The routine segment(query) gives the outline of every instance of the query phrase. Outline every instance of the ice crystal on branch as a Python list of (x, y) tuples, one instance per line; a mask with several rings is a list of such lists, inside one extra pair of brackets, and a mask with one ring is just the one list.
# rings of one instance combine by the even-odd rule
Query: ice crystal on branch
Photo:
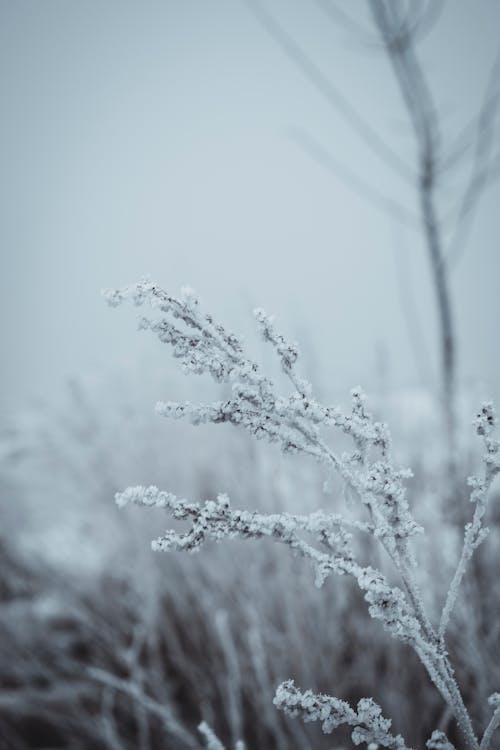
[(483, 518), (486, 512), (492, 483), (500, 470), (500, 442), (490, 437), (497, 422), (495, 411), (491, 402), (484, 402), (474, 421), (477, 434), (482, 438), (484, 449), (482, 461), (483, 465), (483, 472), (481, 476), (470, 476), (467, 482), (471, 488), (470, 501), (475, 504), (475, 508), (472, 520), (465, 526), (464, 540), (461, 556), (447, 595), (441, 618), (439, 633), (443, 640), (451, 614), (457, 599), (461, 582), (466, 572), (467, 566), (476, 549), (486, 538), (489, 532), (488, 528), (483, 526)]
[(381, 709), (371, 698), (363, 698), (359, 701), (355, 710), (345, 701), (326, 695), (314, 693), (310, 690), (303, 692), (296, 688), (293, 681), (289, 680), (279, 686), (274, 699), (275, 705), (292, 717), (300, 717), (304, 722), (320, 721), (324, 733), (330, 733), (339, 726), (346, 725), (353, 727), (351, 737), (355, 745), (375, 743), (376, 746), (380, 746), (394, 750), (409, 750), (401, 735), (394, 736), (390, 733), (391, 721), (383, 717)]
[[(392, 635), (406, 642), (418, 642), (420, 638), (420, 627), (405, 599), (403, 592), (396, 587), (391, 587), (383, 574), (370, 567), (364, 567), (358, 564), (350, 547), (351, 531), (355, 529), (365, 531), (369, 528), (364, 523), (348, 521), (338, 515), (321, 511), (306, 515), (297, 515), (285, 513), (268, 514), (232, 509), (227, 495), (219, 494), (216, 500), (209, 500), (202, 504), (187, 501), (153, 486), (146, 488), (138, 486), (129, 488), (116, 495), (116, 502), (121, 507), (132, 504), (165, 509), (177, 520), (190, 520), (191, 525), (187, 531), (175, 531), (170, 529), (152, 543), (154, 550), (181, 550), (195, 552), (207, 541), (220, 541), (226, 538), (257, 539), (266, 537), (289, 546), (294, 553), (309, 560), (315, 572), (315, 582), (318, 587), (322, 586), (327, 577), (333, 574), (352, 576), (364, 594), (372, 617), (379, 620)], [(306, 542), (303, 537), (303, 532), (311, 537), (312, 543)]]
[[(290, 384), (289, 393), (280, 393), (273, 381), (262, 373), (260, 366), (246, 356), (240, 340), (204, 312), (193, 290), (185, 289), (179, 298), (171, 296), (154, 283), (146, 281), (127, 288), (103, 293), (111, 307), (129, 299), (138, 306), (148, 303), (157, 314), (156, 318), (141, 317), (140, 327), (151, 331), (170, 347), (186, 373), (209, 374), (217, 381), (231, 384), (231, 398), (207, 404), (159, 402), (156, 410), (164, 416), (186, 419), (193, 424), (226, 422), (249, 431), (255, 438), (278, 444), (283, 451), (308, 454), (325, 466), (329, 474), (336, 472), (358, 502), (359, 518), (352, 521), (322, 510), (309, 515), (265, 514), (233, 508), (225, 493), (202, 503), (191, 502), (153, 487), (130, 487), (115, 497), (120, 506), (132, 504), (162, 508), (188, 526), (180, 530), (169, 529), (153, 543), (154, 549), (196, 551), (205, 543), (229, 538), (258, 539), (264, 537), (287, 546), (312, 564), (318, 587), (332, 574), (351, 576), (363, 592), (371, 617), (378, 620), (392, 636), (412, 646), (432, 681), (451, 710), (470, 750), (487, 750), (500, 721), (497, 693), (492, 696), (493, 715), (479, 742), (453, 673), (445, 642), (445, 634), (463, 576), (473, 552), (488, 534), (482, 523), (493, 479), (500, 471), (500, 443), (491, 437), (497, 419), (491, 403), (484, 403), (475, 421), (476, 431), (484, 442), (483, 474), (469, 479), (475, 509), (472, 521), (466, 526), (462, 553), (445, 602), (438, 630), (429, 620), (414, 573), (415, 561), (410, 545), (413, 536), (422, 530), (413, 518), (406, 497), (405, 481), (412, 474), (393, 465), (390, 434), (385, 424), (375, 421), (366, 409), (364, 393), (358, 387), (352, 391), (352, 408), (347, 414), (337, 407), (321, 405), (314, 397), (310, 384), (296, 373), (299, 349), (276, 330), (273, 319), (260, 309), (254, 312), (262, 337), (274, 347)], [(361, 699), (355, 710), (339, 698), (298, 691), (291, 681), (279, 686), (274, 703), (291, 715), (322, 722), (323, 730), (329, 732), (344, 723), (352, 727), (352, 742), (399, 750), (407, 750), (402, 736), (390, 734), (390, 721), (382, 716), (380, 707), (370, 698)], [(378, 569), (358, 563), (351, 540), (354, 532), (373, 536), (388, 555), (402, 586), (393, 586)], [(353, 450), (338, 456), (327, 442), (328, 430), (338, 430), (353, 440)], [(444, 733), (436, 730), (428, 741), (429, 750), (454, 750)], [(209, 746), (217, 749), (219, 741), (209, 729), (201, 729)]]
[[(161, 314), (159, 319), (141, 318), (141, 327), (150, 329), (163, 342), (171, 345), (174, 357), (179, 358), (185, 371), (197, 374), (208, 373), (218, 382), (232, 383), (232, 398), (205, 404), (158, 402), (156, 409), (160, 415), (186, 419), (193, 424), (226, 422), (245, 428), (256, 438), (279, 444), (283, 451), (309, 454), (329, 468), (336, 470), (370, 511), (378, 533), (392, 549), (420, 529), (412, 518), (406, 501), (403, 480), (410, 474), (393, 469), (391, 461), (389, 432), (385, 424), (374, 421), (366, 409), (361, 389), (352, 390), (352, 412), (344, 415), (338, 407), (323, 406), (313, 397), (310, 384), (296, 373), (298, 349), (276, 330), (273, 319), (259, 309), (254, 313), (263, 338), (275, 347), (283, 369), (292, 384), (291, 394), (280, 394), (273, 382), (262, 373), (258, 364), (245, 357), (241, 342), (204, 312), (193, 292), (185, 293), (179, 298), (173, 297), (151, 282), (143, 282), (121, 290), (104, 292), (108, 304), (115, 306), (129, 298), (137, 305), (148, 303)], [(352, 437), (355, 448), (353, 454), (337, 457), (323, 439), (320, 428), (335, 428)]]

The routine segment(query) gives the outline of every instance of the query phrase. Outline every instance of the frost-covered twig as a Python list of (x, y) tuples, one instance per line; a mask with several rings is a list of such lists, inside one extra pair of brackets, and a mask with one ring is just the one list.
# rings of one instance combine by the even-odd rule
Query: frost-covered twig
[[(115, 306), (130, 298), (138, 306), (147, 302), (162, 314), (159, 320), (141, 319), (141, 327), (150, 329), (157, 334), (160, 340), (171, 345), (174, 357), (179, 358), (185, 372), (208, 373), (218, 382), (231, 382), (233, 395), (230, 399), (207, 404), (159, 402), (156, 411), (165, 416), (188, 419), (193, 424), (226, 422), (243, 427), (257, 438), (279, 444), (284, 452), (302, 452), (313, 456), (330, 470), (336, 470), (369, 510), (374, 524), (374, 533), (397, 558), (409, 557), (405, 541), (421, 530), (412, 517), (407, 503), (404, 482), (411, 472), (394, 468), (391, 456), (391, 442), (387, 425), (373, 420), (365, 408), (363, 395), (359, 388), (352, 391), (353, 404), (351, 414), (345, 414), (337, 407), (323, 406), (313, 397), (311, 385), (297, 375), (295, 368), (299, 350), (276, 331), (272, 319), (259, 309), (255, 313), (261, 334), (276, 348), (284, 372), (291, 380), (295, 390), (286, 397), (278, 393), (275, 384), (261, 373), (259, 365), (244, 356), (242, 343), (204, 312), (192, 290), (184, 290), (180, 298), (173, 297), (151, 282), (142, 282), (124, 289), (103, 292), (110, 305)], [(321, 427), (338, 429), (353, 438), (355, 451), (338, 457), (325, 443), (320, 433)]]
[[(185, 532), (169, 530), (151, 544), (155, 550), (177, 550), (196, 551), (207, 540), (219, 541), (225, 538), (257, 539), (265, 536), (287, 545), (297, 554), (309, 560), (314, 567), (316, 586), (321, 586), (329, 575), (333, 574), (353, 576), (364, 593), (372, 617), (381, 621), (386, 629), (396, 638), (420, 648), (425, 648), (418, 621), (411, 610), (401, 589), (389, 585), (384, 575), (373, 568), (361, 566), (355, 559), (349, 544), (350, 535), (341, 517), (321, 511), (303, 516), (284, 513), (276, 514), (266, 514), (232, 509), (227, 495), (219, 495), (215, 501), (207, 501), (203, 504), (193, 503), (152, 487), (139, 487), (129, 488), (116, 496), (116, 503), (122, 507), (130, 503), (167, 509), (175, 519), (191, 520), (191, 527)], [(320, 544), (327, 548), (328, 552), (324, 552), (304, 540), (298, 532), (307, 532)]]
[[(479, 743), (461, 695), (443, 641), (428, 618), (414, 574), (415, 562), (410, 546), (411, 539), (421, 529), (412, 517), (406, 498), (405, 480), (412, 473), (394, 467), (388, 426), (374, 420), (367, 411), (361, 389), (352, 391), (352, 411), (345, 415), (338, 407), (322, 406), (313, 396), (310, 384), (296, 374), (298, 348), (277, 331), (271, 318), (259, 309), (255, 314), (261, 335), (275, 347), (283, 371), (292, 385), (292, 393), (283, 396), (256, 363), (246, 357), (242, 343), (204, 312), (192, 290), (185, 290), (180, 298), (173, 297), (148, 280), (121, 290), (105, 292), (105, 297), (113, 307), (130, 297), (137, 306), (149, 302), (160, 314), (159, 320), (141, 319), (141, 328), (151, 329), (162, 342), (169, 343), (186, 372), (210, 374), (216, 381), (232, 385), (232, 397), (209, 404), (159, 402), (156, 411), (166, 416), (188, 419), (192, 424), (227, 422), (244, 428), (257, 438), (278, 444), (284, 452), (300, 452), (314, 457), (331, 472), (335, 471), (357, 497), (365, 519), (348, 523), (334, 514), (321, 512), (307, 516), (284, 514), (262, 514), (232, 509), (225, 494), (201, 504), (185, 501), (154, 487), (134, 487), (116, 495), (119, 506), (129, 503), (163, 507), (177, 519), (191, 522), (186, 532), (169, 530), (153, 543), (155, 549), (197, 550), (208, 539), (267, 537), (288, 545), (294, 552), (312, 561), (318, 586), (332, 573), (352, 575), (364, 593), (372, 617), (381, 621), (390, 634), (412, 646), (453, 713), (471, 750), (479, 750)], [(472, 500), (476, 502), (476, 515), (466, 534), (465, 552), (444, 611), (444, 633), (466, 562), (484, 536), (481, 524), (492, 479), (499, 469), (498, 443), (489, 436), (495, 419), (489, 405), (478, 423), (478, 431), (484, 436), (487, 450), (485, 480), (473, 480)], [(401, 578), (402, 588), (391, 586), (381, 572), (359, 565), (349, 544), (350, 532), (357, 529), (370, 533), (380, 542)], [(322, 431), (334, 428), (353, 438), (353, 451), (338, 456), (328, 445)], [(434, 733), (429, 742), (445, 748), (446, 736)], [(304, 534), (311, 536), (311, 542), (304, 540)], [(404, 744), (385, 745), (403, 748)], [(366, 721), (363, 731), (370, 729)]]
[(328, 695), (316, 694), (311, 691), (301, 692), (294, 684), (293, 680), (288, 680), (277, 688), (274, 704), (292, 717), (300, 717), (304, 722), (320, 721), (324, 733), (330, 733), (339, 726), (345, 725), (353, 727), (352, 738), (354, 745), (375, 743), (375, 746), (381, 746), (393, 750), (410, 750), (401, 735), (394, 736), (390, 732), (391, 720), (384, 718), (380, 707), (370, 698), (363, 698), (359, 701), (355, 710), (346, 702)]
[(439, 629), (439, 638), (444, 639), (452, 611), (457, 599), (461, 582), (465, 574), (468, 564), (476, 549), (488, 535), (489, 530), (481, 524), (486, 510), (492, 483), (495, 477), (500, 471), (500, 443), (496, 440), (492, 439), (491, 435), (497, 421), (495, 411), (491, 402), (484, 402), (475, 420), (476, 431), (483, 439), (485, 452), (483, 456), (484, 471), (482, 477), (471, 476), (468, 481), (472, 489), (470, 501), (476, 504), (472, 521), (466, 525), (461, 556), (447, 595), (441, 618)]
[(494, 711), (490, 721), (483, 735), (480, 746), (480, 750), (486, 750), (490, 747), (491, 740), (496, 729), (500, 727), (500, 693), (496, 692), (489, 697), (488, 702), (494, 709)]

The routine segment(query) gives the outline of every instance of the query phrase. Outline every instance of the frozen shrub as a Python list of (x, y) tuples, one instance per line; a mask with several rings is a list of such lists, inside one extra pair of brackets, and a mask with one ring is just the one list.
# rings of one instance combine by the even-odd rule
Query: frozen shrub
[[(339, 408), (321, 405), (314, 397), (311, 387), (295, 370), (299, 350), (277, 331), (272, 320), (261, 309), (254, 312), (262, 337), (275, 348), (283, 371), (291, 383), (291, 393), (283, 396), (255, 362), (247, 358), (241, 342), (204, 312), (190, 288), (176, 299), (151, 282), (143, 282), (126, 289), (104, 292), (109, 305), (115, 306), (130, 297), (137, 306), (148, 302), (160, 315), (155, 319), (141, 318), (141, 328), (152, 330), (162, 342), (170, 344), (185, 371), (197, 374), (208, 373), (217, 381), (231, 384), (232, 395), (228, 399), (206, 404), (161, 402), (156, 411), (165, 416), (188, 419), (192, 424), (228, 422), (248, 430), (254, 437), (278, 444), (284, 452), (308, 454), (320, 463), (327, 476), (335, 471), (359, 502), (360, 517), (351, 519), (327, 511), (308, 514), (265, 514), (234, 509), (224, 493), (203, 503), (190, 502), (155, 487), (131, 487), (115, 496), (120, 507), (130, 503), (165, 509), (174, 519), (188, 522), (187, 531), (168, 530), (153, 543), (153, 549), (197, 551), (206, 541), (236, 537), (247, 539), (267, 537), (287, 546), (313, 565), (316, 585), (321, 587), (328, 576), (335, 574), (351, 576), (362, 591), (371, 617), (378, 620), (393, 637), (412, 647), (458, 723), (464, 742), (475, 750), (488, 750), (500, 718), (497, 692), (490, 699), (494, 714), (479, 740), (456, 680), (446, 645), (446, 632), (468, 562), (489, 531), (482, 524), (492, 483), (500, 468), (500, 443), (491, 437), (496, 420), (492, 404), (484, 403), (474, 423), (484, 446), (482, 474), (470, 478), (471, 500), (475, 507), (472, 521), (466, 525), (462, 553), (436, 628), (427, 613), (415, 574), (417, 564), (412, 547), (413, 538), (424, 531), (414, 520), (406, 498), (405, 481), (412, 473), (394, 466), (388, 427), (370, 417), (360, 388), (352, 391), (352, 411), (344, 414)], [(285, 711), (306, 721), (320, 721), (326, 733), (343, 724), (351, 726), (353, 743), (402, 750), (408, 747), (402, 737), (391, 735), (390, 724), (372, 698), (362, 698), (355, 709), (337, 698), (301, 691), (289, 680), (278, 687), (274, 704)], [(353, 540), (354, 535), (365, 535), (377, 541), (390, 559), (400, 584), (394, 586), (380, 569), (360, 563)], [(324, 433), (328, 428), (338, 430), (353, 439), (353, 450), (339, 455), (330, 448)], [(428, 748), (453, 748), (451, 741), (437, 728), (428, 741)], [(211, 747), (217, 747), (218, 740), (206, 734)]]

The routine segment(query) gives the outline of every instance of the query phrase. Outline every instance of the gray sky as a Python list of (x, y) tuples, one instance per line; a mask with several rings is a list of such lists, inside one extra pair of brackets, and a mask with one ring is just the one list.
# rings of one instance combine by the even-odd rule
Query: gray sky
[[(378, 159), (284, 55), (242, 1), (234, 0), (148, 0), (144, 1), (2, 0), (0, 4), (1, 188), (1, 287), (2, 353), (0, 410), (12, 411), (34, 397), (55, 398), (68, 377), (89, 372), (123, 372), (139, 366), (170, 367), (170, 361), (159, 345), (136, 332), (128, 314), (107, 310), (100, 298), (100, 288), (129, 283), (148, 273), (172, 291), (187, 283), (195, 287), (208, 307), (233, 329), (249, 332), (251, 308), (257, 304), (278, 315), (285, 331), (305, 340), (304, 350), (313, 352), (323, 382), (336, 387), (375, 383), (377, 346), (388, 352), (393, 384), (417, 384), (419, 377), (403, 311), (414, 301), (428, 354), (420, 353), (420, 371), (436, 372), (435, 313), (426, 257), (417, 232), (403, 228), (309, 158), (290, 136), (294, 128), (305, 129), (319, 139), (344, 165), (382, 193), (416, 211), (414, 192)], [(332, 81), (395, 151), (412, 164), (415, 144), (385, 55), (342, 27), (332, 23), (313, 1), (269, 0), (264, 4), (308, 51)], [(437, 26), (419, 49), (444, 122), (443, 144), (446, 148), (478, 107), (499, 41), (500, 4), (494, 0), (448, 2)], [(452, 277), (452, 291), (459, 335), (461, 377), (496, 382), (500, 368), (497, 328), (499, 313), (498, 211), (500, 191), (496, 184), (483, 200), (463, 259)], [(365, 3), (331, 2), (371, 28)], [(464, 176), (460, 173), (444, 194), (446, 211), (453, 208)]]

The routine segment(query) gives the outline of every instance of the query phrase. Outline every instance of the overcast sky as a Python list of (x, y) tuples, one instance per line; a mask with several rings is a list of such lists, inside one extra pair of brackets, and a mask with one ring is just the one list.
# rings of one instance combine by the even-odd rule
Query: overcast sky
[[(436, 318), (427, 258), (417, 230), (399, 224), (336, 175), (325, 170), (298, 146), (293, 134), (300, 129), (313, 135), (349, 171), (414, 214), (418, 207), (413, 189), (393, 173), (311, 85), (277, 45), (244, 2), (236, 0), (0, 0), (1, 191), (1, 411), (17, 410), (33, 398), (55, 399), (69, 377), (90, 372), (125, 373), (146, 363), (153, 368), (170, 367), (168, 355), (145, 335), (137, 333), (129, 315), (107, 309), (100, 298), (100, 288), (131, 283), (147, 273), (173, 292), (186, 283), (196, 288), (207, 306), (235, 330), (249, 333), (251, 307), (259, 305), (278, 315), (284, 330), (303, 341), (310, 362), (322, 371), (321, 382), (341, 388), (362, 382), (369, 389), (376, 381), (378, 351), (385, 353), (393, 385), (412, 385), (436, 374)], [(385, 53), (367, 39), (328, 18), (317, 3), (303, 0), (268, 0), (263, 4), (304, 48), (348, 100), (402, 159), (415, 165), (414, 141)], [(443, 121), (443, 148), (448, 147), (479, 106), (499, 42), (500, 4), (494, 0), (449, 0), (435, 28), (418, 49)], [(500, 264), (498, 250), (499, 181), (483, 199), (464, 255), (451, 279), (458, 334), (461, 378), (496, 382), (500, 369), (498, 338)], [(463, 171), (444, 190), (444, 214), (452, 213), (467, 173)], [(333, 2), (374, 32), (365, 3)], [(408, 335), (408, 314), (416, 316), (423, 338)]]

